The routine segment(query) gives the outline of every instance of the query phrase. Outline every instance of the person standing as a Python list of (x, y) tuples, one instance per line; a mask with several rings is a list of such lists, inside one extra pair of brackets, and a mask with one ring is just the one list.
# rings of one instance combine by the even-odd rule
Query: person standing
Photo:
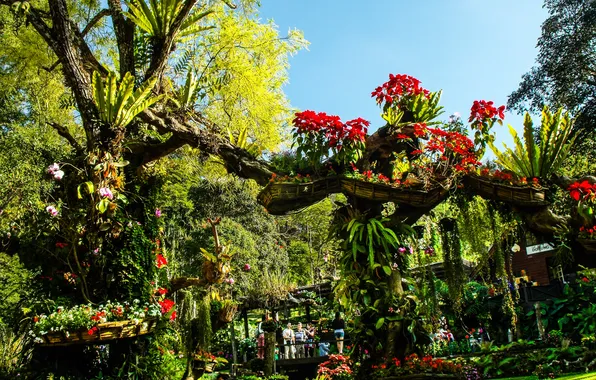
[(284, 342), (284, 358), (287, 359), (293, 359), (294, 357), (294, 352), (293, 354), (294, 349), (295, 337), (294, 331), (292, 329), (292, 324), (288, 322), (286, 329), (283, 330), (282, 334)]
[(260, 359), (264, 359), (265, 345), (265, 338), (264, 331), (262, 327), (263, 322), (267, 321), (269, 319), (267, 314), (266, 313), (263, 317), (262, 321), (258, 323), (257, 330), (257, 349), (258, 347), (257, 357)]
[(314, 357), (315, 355), (315, 347), (316, 349), (315, 340), (316, 330), (315, 326), (311, 323), (308, 323), (307, 326), (306, 330), (307, 336), (307, 343), (306, 357)]
[(332, 328), (334, 331), (334, 336), (337, 342), (337, 347), (339, 354), (343, 354), (344, 338), (345, 321), (341, 317), (340, 312), (336, 312), (335, 317), (332, 323)]
[(299, 322), (297, 325), (297, 331), (295, 332), (296, 352), (296, 357), (299, 358), (304, 358), (305, 356), (305, 344), (307, 340), (307, 331), (303, 328), (302, 323)]

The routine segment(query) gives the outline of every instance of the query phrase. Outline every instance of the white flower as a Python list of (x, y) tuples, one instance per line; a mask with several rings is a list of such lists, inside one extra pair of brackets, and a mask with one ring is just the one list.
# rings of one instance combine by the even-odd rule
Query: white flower
[(64, 176), (65, 175), (64, 171), (60, 170), (58, 170), (53, 173), (54, 179), (59, 180), (61, 180)]
[(459, 118), (461, 117), (460, 113), (458, 112), (454, 112), (453, 115), (454, 117)]
[(515, 253), (520, 251), (521, 249), (521, 248), (517, 243), (512, 246), (511, 251)]

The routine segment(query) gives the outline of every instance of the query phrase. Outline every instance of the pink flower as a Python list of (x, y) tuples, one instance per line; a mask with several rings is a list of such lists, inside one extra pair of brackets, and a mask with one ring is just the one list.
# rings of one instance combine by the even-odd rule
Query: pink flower
[(113, 194), (110, 189), (106, 187), (103, 187), (99, 189), (99, 193), (101, 197), (107, 198), (111, 200), (113, 199)]
[(236, 281), (232, 278), (228, 278), (230, 279), (227, 279), (224, 281), (230, 285), (233, 285), (235, 282)]
[(46, 211), (52, 216), (54, 217), (58, 215), (59, 213), (57, 209), (52, 205), (50, 205), (46, 207)]
[(54, 175), (54, 173), (60, 169), (58, 164), (56, 163), (54, 163), (47, 168), (47, 173), (53, 175)]
[(244, 271), (248, 271), (247, 272), (251, 270), (251, 267), (248, 263), (244, 265)]
[(156, 208), (155, 213), (156, 218), (160, 218), (162, 215), (162, 213), (160, 209), (158, 208)]

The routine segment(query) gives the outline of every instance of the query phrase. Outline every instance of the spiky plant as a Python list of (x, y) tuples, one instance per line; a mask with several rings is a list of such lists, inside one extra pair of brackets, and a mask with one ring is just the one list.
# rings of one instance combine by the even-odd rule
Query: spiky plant
[[(128, 11), (123, 13), (131, 20), (151, 38), (160, 39), (165, 38), (172, 28), (185, 4), (185, 0), (131, 0), (125, 2), (128, 7)], [(214, 26), (202, 26), (199, 21), (215, 11), (211, 9), (203, 12), (198, 11), (193, 11), (183, 20), (177, 35), (178, 39), (192, 35), (210, 29), (214, 28)]]
[(161, 99), (164, 95), (152, 96), (151, 92), (156, 82), (156, 78), (146, 82), (134, 92), (134, 78), (130, 73), (126, 73), (118, 86), (116, 73), (111, 72), (108, 76), (105, 83), (98, 72), (94, 72), (92, 84), (94, 93), (95, 102), (98, 108), (101, 120), (116, 129), (124, 128), (132, 121), (135, 116)]
[(501, 152), (491, 141), (489, 145), (497, 158), (497, 163), (521, 177), (534, 178), (547, 178), (558, 170), (568, 156), (576, 137), (572, 132), (573, 122), (568, 112), (559, 109), (554, 115), (546, 105), (542, 112), (541, 126), (537, 136), (535, 136), (532, 119), (527, 112), (524, 118), (524, 142), (523, 144), (514, 128), (509, 125), (509, 129), (514, 141), (515, 149), (510, 148), (504, 143), (505, 151)]

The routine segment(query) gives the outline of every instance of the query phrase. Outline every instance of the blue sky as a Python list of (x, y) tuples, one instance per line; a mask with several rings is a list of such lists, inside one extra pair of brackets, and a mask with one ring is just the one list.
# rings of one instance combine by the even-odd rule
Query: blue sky
[[(502, 0), (489, 2), (477, 0), (368, 0), (261, 0), (260, 16), (262, 20), (273, 19), (282, 34), (293, 28), (302, 30), (310, 44), (309, 49), (291, 58), (290, 80), (284, 89), (292, 105), (300, 110), (309, 109), (340, 115), (343, 121), (360, 116), (371, 121), (373, 130), (384, 124), (379, 109), (370, 95), (374, 88), (388, 80), (388, 73), (412, 75), (421, 80), (424, 87), (432, 91), (443, 89), (442, 104), (445, 108), (444, 119), (457, 110), (467, 120), (473, 100), (493, 100), (498, 105), (505, 104), (509, 94), (517, 88), (523, 74), (533, 67), (537, 53), (535, 46), (547, 14), (539, 0)], [(520, 130), (522, 117), (509, 112), (504, 120)], [(497, 141), (511, 142), (507, 128), (496, 126)]]

